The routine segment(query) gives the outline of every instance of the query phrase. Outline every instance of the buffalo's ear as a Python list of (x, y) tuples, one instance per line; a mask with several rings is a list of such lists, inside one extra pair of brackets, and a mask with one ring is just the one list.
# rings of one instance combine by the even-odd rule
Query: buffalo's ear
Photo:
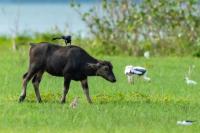
[(89, 67), (96, 70), (100, 67), (100, 63), (87, 63), (88, 67)]

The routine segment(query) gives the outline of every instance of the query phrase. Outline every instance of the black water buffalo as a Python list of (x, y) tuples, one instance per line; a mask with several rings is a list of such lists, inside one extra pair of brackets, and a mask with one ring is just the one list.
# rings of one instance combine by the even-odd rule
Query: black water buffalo
[(23, 86), (21, 95), (19, 99), (19, 102), (25, 101), (24, 100), (26, 96), (26, 90), (28, 82), (32, 79), (32, 81), (37, 99), (38, 102), (41, 102), (41, 99), (39, 89), (39, 84), (42, 78), (43, 73), (46, 72), (54, 76), (59, 76), (64, 77), (64, 86), (63, 95), (60, 103), (64, 103), (69, 89), (70, 82), (71, 80), (80, 81), (85, 94), (89, 103), (92, 103), (91, 99), (89, 95), (89, 91), (87, 79), (88, 76), (100, 76), (107, 80), (111, 82), (116, 82), (116, 79), (112, 70), (113, 68), (112, 64), (110, 62), (106, 61), (101, 61), (96, 59), (89, 55), (86, 51), (81, 48), (77, 46), (72, 45), (70, 46), (61, 46), (44, 42), (45, 43), (33, 44), (32, 42), (29, 54), (30, 58), (28, 72), (24, 74), (23, 79)]

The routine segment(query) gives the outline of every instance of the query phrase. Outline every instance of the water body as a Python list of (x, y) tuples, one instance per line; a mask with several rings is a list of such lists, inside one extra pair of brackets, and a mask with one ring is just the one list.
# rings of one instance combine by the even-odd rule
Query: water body
[[(70, 5), (69, 1), (59, 0), (57, 1), (45, 0), (41, 2), (36, 1), (36, 2), (32, 1), (14, 0), (2, 0), (4, 1), (0, 1), (0, 34), (12, 35), (16, 30), (16, 26), (18, 28), (17, 31), (21, 33), (25, 32), (29, 34), (36, 32), (41, 32), (50, 31), (53, 27), (57, 26), (62, 31), (66, 30), (65, 31), (85, 36), (88, 32), (88, 30), (85, 24), (81, 19), (81, 18), (78, 14)], [(80, 11), (84, 12), (85, 11), (89, 10), (91, 7), (95, 6), (100, 7), (100, 1), (93, 1), (79, 0), (81, 3)]]

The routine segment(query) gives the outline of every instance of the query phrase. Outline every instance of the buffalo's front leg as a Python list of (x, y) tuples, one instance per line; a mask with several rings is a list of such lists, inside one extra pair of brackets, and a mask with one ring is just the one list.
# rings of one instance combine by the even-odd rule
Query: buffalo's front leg
[(83, 80), (82, 79), (81, 83), (84, 93), (86, 96), (88, 103), (92, 103), (92, 101), (89, 95), (89, 90), (87, 80), (87, 78)]
[(61, 101), (61, 103), (65, 103), (66, 99), (66, 96), (68, 92), (71, 80), (66, 78), (64, 80), (64, 84), (63, 95)]

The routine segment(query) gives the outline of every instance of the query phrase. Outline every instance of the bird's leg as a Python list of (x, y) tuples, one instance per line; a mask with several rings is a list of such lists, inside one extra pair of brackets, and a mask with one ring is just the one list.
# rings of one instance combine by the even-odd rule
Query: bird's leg
[(128, 78), (128, 82), (131, 84), (134, 83), (133, 78), (133, 76), (129, 75), (126, 77)]

